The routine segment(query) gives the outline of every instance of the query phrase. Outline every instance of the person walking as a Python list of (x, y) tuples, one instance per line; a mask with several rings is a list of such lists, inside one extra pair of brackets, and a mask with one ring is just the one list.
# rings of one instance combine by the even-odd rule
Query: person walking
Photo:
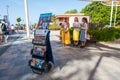
[(81, 44), (80, 48), (84, 48), (86, 44), (87, 36), (88, 24), (87, 18), (85, 17), (83, 17), (82, 19), (83, 25), (82, 23), (81, 29), (80, 38)]
[[(17, 23), (15, 26), (15, 31), (18, 35), (19, 31), (19, 28)], [(25, 30), (26, 30), (26, 29), (25, 28)]]
[(1, 27), (2, 29), (2, 33), (4, 38), (4, 42), (7, 43), (8, 37), (9, 31), (8, 33), (7, 27), (7, 23), (6, 25), (5, 19), (3, 19)]
[(74, 46), (78, 46), (79, 41), (80, 29), (80, 24), (78, 20), (78, 17), (76, 17), (74, 18), (73, 29), (74, 29), (73, 32), (73, 36)]
[(65, 20), (64, 21), (61, 25), (62, 25), (61, 30), (62, 40), (62, 42), (65, 48), (66, 44), (67, 45), (71, 44), (70, 37), (69, 27), (69, 23)]
[(12, 35), (15, 31), (14, 26), (12, 23), (11, 28)]
[(0, 44), (2, 44), (2, 26), (1, 28), (2, 24), (0, 21)]

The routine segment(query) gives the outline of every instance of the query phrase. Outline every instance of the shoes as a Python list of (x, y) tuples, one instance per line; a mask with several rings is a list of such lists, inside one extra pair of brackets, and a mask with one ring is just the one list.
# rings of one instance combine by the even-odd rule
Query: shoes
[(84, 48), (86, 46), (80, 46), (80, 48)]
[(5, 45), (6, 44), (9, 42), (5, 41)]

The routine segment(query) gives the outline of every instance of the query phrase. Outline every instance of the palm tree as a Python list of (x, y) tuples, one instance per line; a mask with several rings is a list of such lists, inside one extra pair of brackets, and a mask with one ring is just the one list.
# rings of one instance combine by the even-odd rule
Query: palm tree
[(21, 17), (17, 18), (16, 20), (18, 24), (18, 27), (20, 27), (20, 22), (22, 21)]
[(21, 22), (21, 18), (20, 17), (15, 20), (19, 23)]
[(55, 14), (53, 16), (52, 14), (51, 20), (54, 24), (57, 18)]

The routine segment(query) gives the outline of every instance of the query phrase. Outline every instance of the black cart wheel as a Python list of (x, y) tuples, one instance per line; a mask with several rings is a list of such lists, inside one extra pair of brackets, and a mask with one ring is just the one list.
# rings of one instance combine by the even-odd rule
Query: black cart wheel
[(46, 65), (44, 67), (45, 72), (50, 72), (53, 66), (52, 62), (50, 62), (46, 63)]
[(32, 70), (34, 73), (42, 75), (43, 71), (39, 71), (39, 70), (32, 69)]

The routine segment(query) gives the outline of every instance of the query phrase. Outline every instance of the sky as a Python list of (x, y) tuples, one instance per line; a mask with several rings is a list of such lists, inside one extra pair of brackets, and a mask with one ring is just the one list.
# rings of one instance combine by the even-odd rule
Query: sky
[[(68, 11), (66, 10), (77, 9), (79, 13), (86, 5), (90, 3), (90, 2), (81, 1), (77, 0), (28, 0), (29, 16), (29, 20), (31, 25), (32, 24), (36, 22), (38, 22), (39, 17), (41, 13), (48, 13), (52, 12), (52, 13), (57, 15), (64, 14), (64, 12)], [(9, 13), (9, 19), (11, 24), (15, 24), (17, 23), (16, 20), (18, 17), (21, 17), (22, 20), (21, 23), (25, 23), (25, 15), (24, 4), (24, 0), (0, 0), (0, 18), (2, 18), (4, 17), (2, 16), (7, 14), (7, 7), (5, 6), (9, 5), (8, 11)]]

